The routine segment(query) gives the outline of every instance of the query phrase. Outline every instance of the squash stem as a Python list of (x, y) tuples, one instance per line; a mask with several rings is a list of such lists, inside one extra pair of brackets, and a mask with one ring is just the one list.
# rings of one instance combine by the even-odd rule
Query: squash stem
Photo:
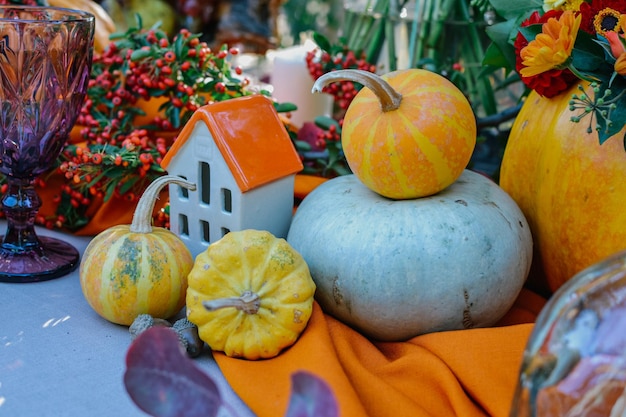
[(156, 201), (162, 188), (166, 185), (173, 183), (189, 189), (193, 191), (197, 186), (193, 183), (189, 182), (180, 177), (172, 175), (164, 175), (154, 180), (146, 189), (138, 202), (134, 212), (132, 222), (130, 226), (130, 232), (137, 233), (152, 233), (152, 215)]
[(345, 69), (325, 73), (316, 80), (312, 88), (312, 93), (317, 93), (322, 92), (323, 88), (329, 84), (334, 82), (347, 81), (351, 81), (356, 82), (370, 89), (376, 95), (380, 102), (382, 111), (386, 112), (398, 109), (402, 100), (402, 95), (398, 92), (384, 79), (380, 76), (368, 71), (352, 69)]
[(244, 291), (240, 297), (234, 297), (224, 298), (206, 301), (202, 303), (205, 309), (212, 312), (224, 308), (235, 308), (248, 314), (255, 314), (259, 311), (260, 305), (260, 296), (254, 292), (247, 290), (249, 291)]

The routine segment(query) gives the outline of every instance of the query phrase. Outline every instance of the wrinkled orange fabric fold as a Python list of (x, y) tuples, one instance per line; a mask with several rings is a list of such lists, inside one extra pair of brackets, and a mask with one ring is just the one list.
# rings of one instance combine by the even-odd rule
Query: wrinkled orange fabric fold
[(544, 299), (527, 290), (523, 290), (512, 309), (495, 327), (435, 333), (419, 336), (405, 342), (377, 342), (369, 340), (359, 333), (324, 313), (316, 303), (310, 322), (298, 341), (274, 359), (257, 361), (230, 358), (217, 352), (213, 355), (233, 389), (259, 417), (278, 417), (286, 413), (290, 392), (290, 375), (299, 370), (307, 370), (324, 379), (331, 387), (339, 403), (341, 416), (397, 417), (402, 416), (420, 417), (483, 416), (506, 417), (509, 413), (523, 351), (535, 318), (545, 303)]

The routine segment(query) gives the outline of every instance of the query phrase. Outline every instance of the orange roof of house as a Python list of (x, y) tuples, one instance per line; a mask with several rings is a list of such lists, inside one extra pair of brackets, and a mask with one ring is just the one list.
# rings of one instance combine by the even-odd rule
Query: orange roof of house
[(294, 147), (283, 123), (275, 110), (271, 99), (259, 94), (256, 94), (205, 105), (197, 109), (183, 128), (172, 146), (162, 160), (161, 166), (166, 169), (189, 138), (197, 122), (201, 121), (206, 124), (216, 144), (234, 177), (241, 191), (245, 192), (272, 181), (301, 171), (303, 167), (300, 157)]

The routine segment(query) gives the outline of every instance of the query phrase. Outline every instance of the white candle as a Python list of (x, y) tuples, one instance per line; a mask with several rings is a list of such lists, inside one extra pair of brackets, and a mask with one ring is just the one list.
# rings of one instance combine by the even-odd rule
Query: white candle
[(314, 81), (308, 71), (305, 58), (307, 53), (315, 47), (311, 42), (305, 44), (282, 49), (268, 53), (268, 57), (273, 61), (270, 79), (273, 89), (272, 97), (280, 103), (287, 102), (294, 104), (299, 108), (292, 113), (291, 121), (296, 127), (301, 127), (304, 122), (312, 122), (317, 116), (331, 116), (333, 101), (331, 96), (327, 94), (313, 94), (311, 91)]

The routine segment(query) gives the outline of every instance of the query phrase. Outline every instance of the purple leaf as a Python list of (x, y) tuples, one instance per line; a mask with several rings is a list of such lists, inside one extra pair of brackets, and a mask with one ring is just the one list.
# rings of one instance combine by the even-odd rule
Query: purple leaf
[(124, 377), (125, 387), (131, 398), (140, 409), (155, 417), (215, 417), (222, 402), (217, 385), (209, 376), (197, 367), (184, 351), (175, 332), (171, 328), (154, 326), (141, 333), (134, 341), (127, 352), (126, 361), (127, 368)]
[(292, 374), (292, 391), (286, 417), (336, 417), (339, 415), (337, 402), (331, 388), (320, 378), (310, 373), (304, 371), (300, 371)]

